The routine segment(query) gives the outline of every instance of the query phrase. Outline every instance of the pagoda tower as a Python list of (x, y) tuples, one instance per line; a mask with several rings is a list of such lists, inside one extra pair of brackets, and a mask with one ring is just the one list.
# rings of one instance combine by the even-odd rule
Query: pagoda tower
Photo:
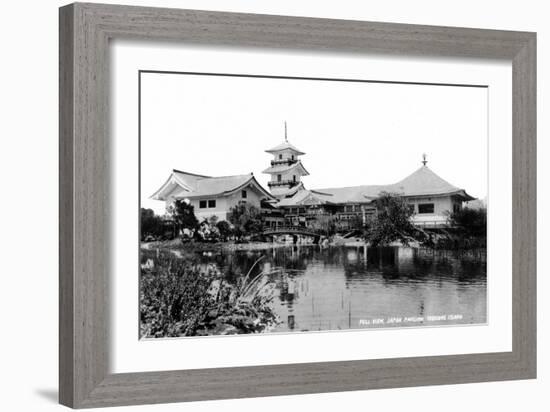
[(306, 154), (299, 150), (288, 141), (287, 130), (287, 126), (285, 121), (285, 140), (280, 144), (266, 151), (268, 153), (273, 155), (271, 162), (271, 166), (262, 172), (271, 175), (271, 179), (268, 184), (271, 194), (279, 198), (292, 195), (304, 187), (300, 178), (309, 174), (302, 164), (299, 156)]

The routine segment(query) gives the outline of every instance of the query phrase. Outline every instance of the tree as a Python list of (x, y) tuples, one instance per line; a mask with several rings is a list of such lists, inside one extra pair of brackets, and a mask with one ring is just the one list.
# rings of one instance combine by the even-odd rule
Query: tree
[(260, 209), (252, 205), (243, 202), (236, 205), (230, 209), (228, 219), (233, 224), (235, 233), (238, 238), (242, 238), (243, 236), (255, 234), (261, 232), (263, 226), (262, 224), (261, 213)]
[(164, 222), (161, 217), (155, 215), (154, 210), (150, 209), (141, 208), (140, 214), (141, 222), (141, 239), (144, 240), (149, 236), (158, 237), (164, 235)]
[(486, 237), (487, 225), (487, 212), (486, 208), (472, 209), (474, 208), (464, 208), (455, 212), (450, 215), (450, 223), (457, 228), (467, 237), (473, 237), (482, 238)]
[(336, 217), (329, 215), (318, 215), (310, 224), (310, 228), (316, 232), (323, 235), (328, 236), (334, 235), (336, 231)]
[(416, 231), (410, 219), (414, 212), (405, 199), (396, 194), (384, 192), (374, 201), (377, 211), (373, 219), (369, 219), (365, 232), (366, 238), (370, 241), (373, 246), (386, 245), (395, 241), (399, 241), (407, 246), (409, 242), (414, 237)]
[(216, 226), (219, 232), (222, 239), (222, 240), (226, 240), (231, 235), (233, 231), (231, 225), (227, 221), (223, 220), (216, 222)]
[(194, 207), (188, 202), (184, 200), (176, 200), (173, 205), (169, 209), (169, 213), (173, 218), (178, 230), (187, 229), (195, 229), (198, 225), (198, 221), (195, 216), (194, 211)]

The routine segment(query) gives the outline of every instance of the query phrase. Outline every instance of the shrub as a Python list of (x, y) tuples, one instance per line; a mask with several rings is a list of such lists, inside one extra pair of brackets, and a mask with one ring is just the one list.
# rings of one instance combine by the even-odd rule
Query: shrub
[(223, 240), (227, 240), (227, 238), (231, 236), (233, 232), (232, 226), (227, 221), (223, 220), (216, 222), (216, 226), (220, 234), (220, 236)]
[(465, 237), (486, 237), (487, 229), (487, 212), (486, 208), (475, 209), (469, 208), (464, 208), (451, 214), (450, 219), (451, 224), (461, 232)]
[(141, 228), (141, 240), (145, 240), (147, 238), (151, 236), (154, 238), (159, 238), (163, 236), (166, 230), (166, 225), (163, 219), (159, 216), (155, 215), (154, 211), (150, 209), (141, 208), (140, 212)]
[(234, 226), (235, 235), (240, 238), (244, 236), (256, 234), (262, 231), (262, 225), (261, 210), (254, 206), (244, 202), (236, 205), (230, 209), (228, 219)]
[(161, 256), (151, 271), (142, 270), (140, 289), (140, 301), (141, 335), (149, 337), (169, 337), (193, 334), (211, 305), (211, 298), (208, 292), (216, 275), (213, 271), (202, 272), (196, 267), (184, 264), (177, 260)]
[(185, 229), (194, 230), (198, 225), (198, 221), (195, 216), (194, 211), (194, 207), (185, 200), (177, 200), (169, 207), (168, 211), (177, 225), (178, 231)]
[(368, 221), (365, 231), (365, 237), (373, 246), (386, 245), (395, 241), (399, 241), (405, 245), (416, 236), (416, 231), (410, 220), (413, 212), (404, 198), (398, 195), (384, 192), (380, 197), (375, 200), (376, 212), (375, 216)]
[(249, 275), (238, 279), (236, 284), (228, 283), (219, 271), (210, 265), (206, 270), (200, 270), (198, 266), (190, 264), (166, 254), (161, 254), (152, 268), (143, 268), (141, 274), (140, 297), (140, 331), (142, 337), (171, 337), (200, 335), (261, 332), (278, 320), (270, 304), (273, 294), (274, 287), (262, 273), (250, 281)]

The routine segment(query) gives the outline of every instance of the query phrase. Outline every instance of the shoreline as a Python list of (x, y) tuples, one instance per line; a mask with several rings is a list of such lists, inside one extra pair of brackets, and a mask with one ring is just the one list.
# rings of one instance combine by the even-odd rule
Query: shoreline
[[(302, 243), (297, 244), (280, 242), (268, 242), (254, 241), (246, 243), (236, 243), (233, 241), (210, 243), (194, 242), (182, 242), (178, 239), (168, 241), (140, 242), (140, 249), (145, 250), (153, 250), (158, 249), (169, 250), (173, 252), (221, 252), (250, 251), (268, 250), (295, 247), (318, 247), (323, 248), (346, 247), (372, 247), (368, 242), (360, 241), (332, 241), (328, 244), (324, 246), (318, 244)], [(426, 247), (416, 244), (405, 245), (393, 243), (383, 247), (394, 247), (416, 249), (423, 250), (424, 252), (431, 251), (432, 253), (451, 252), (458, 252), (465, 253), (482, 250), (486, 250), (485, 248), (463, 249), (441, 249)]]
[(236, 243), (232, 241), (211, 243), (192, 242), (184, 243), (180, 241), (157, 241), (153, 242), (140, 242), (140, 248), (145, 250), (162, 249), (181, 250), (201, 252), (218, 251), (243, 251), (266, 250), (277, 248), (291, 247), (296, 246), (319, 246), (315, 244), (299, 244), (270, 242), (263, 242), (257, 241), (245, 243)]

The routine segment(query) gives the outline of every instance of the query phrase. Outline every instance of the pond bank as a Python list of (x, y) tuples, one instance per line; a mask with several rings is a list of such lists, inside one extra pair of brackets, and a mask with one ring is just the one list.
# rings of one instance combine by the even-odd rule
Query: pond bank
[[(372, 247), (371, 243), (359, 238), (344, 238), (339, 236), (335, 236), (330, 239), (326, 239), (326, 242), (322, 244), (304, 243), (299, 242), (295, 244), (291, 242), (277, 242), (251, 241), (244, 243), (236, 243), (235, 241), (217, 242), (204, 242), (194, 241), (184, 242), (180, 239), (176, 239), (165, 241), (141, 242), (140, 247), (144, 250), (153, 250), (157, 249), (166, 250), (170, 250), (176, 254), (180, 254), (184, 252), (192, 253), (203, 252), (209, 253), (247, 251), (255, 251), (268, 250), (298, 246), (320, 246), (321, 248), (328, 247)], [(448, 251), (451, 250), (464, 253), (470, 250), (477, 250), (486, 248), (471, 248), (465, 247), (443, 248), (424, 245), (416, 241), (412, 241), (406, 245), (396, 241), (384, 246), (389, 247), (395, 247), (414, 248), (435, 251), (443, 249)]]
[(166, 249), (179, 250), (184, 249), (191, 252), (198, 252), (239, 251), (267, 250), (275, 248), (282, 248), (291, 246), (295, 246), (291, 243), (275, 242), (261, 242), (257, 241), (245, 243), (236, 243), (232, 241), (211, 243), (203, 242), (183, 242), (178, 239), (168, 241), (141, 242), (141, 248), (146, 250), (161, 249)]

